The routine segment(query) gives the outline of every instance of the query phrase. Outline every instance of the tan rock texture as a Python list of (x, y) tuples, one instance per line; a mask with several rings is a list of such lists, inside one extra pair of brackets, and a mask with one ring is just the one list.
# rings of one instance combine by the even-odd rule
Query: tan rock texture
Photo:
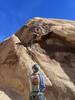
[[(30, 80), (30, 76), (32, 72), (32, 65), (35, 63), (37, 63), (41, 66), (40, 71), (44, 73), (46, 80), (46, 91), (45, 93), (47, 100), (75, 100), (75, 21), (64, 20), (60, 19), (49, 19), (36, 17), (30, 20), (18, 31), (12, 36), (8, 39), (1, 43), (0, 44), (0, 88), (6, 90), (10, 90), (19, 95), (23, 97), (23, 99), (18, 96), (15, 96), (20, 98), (16, 100), (29, 100), (29, 96), (31, 89)], [(14, 100), (11, 95), (11, 97), (12, 98), (7, 100)], [(8, 97), (10, 93), (8, 92)], [(10, 94), (12, 95), (13, 93)]]

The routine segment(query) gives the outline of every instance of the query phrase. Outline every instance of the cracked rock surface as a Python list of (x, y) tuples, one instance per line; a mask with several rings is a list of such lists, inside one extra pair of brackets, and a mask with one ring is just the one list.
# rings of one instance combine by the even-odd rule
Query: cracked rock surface
[[(30, 98), (28, 98), (31, 90), (30, 80), (30, 76), (32, 72), (32, 66), (35, 62), (39, 64), (41, 68), (40, 67), (40, 71), (44, 73), (46, 80), (46, 91), (45, 93), (47, 100), (75, 100), (75, 21), (64, 20), (58, 19), (51, 19), (41, 18), (37, 17), (30, 20), (18, 31), (12, 36), (8, 39), (1, 43), (0, 44), (0, 88), (6, 91), (8, 90), (7, 95), (12, 99), (6, 99), (9, 100), (15, 100), (16, 94), (16, 98), (20, 98), (16, 100), (27, 100)], [(15, 93), (10, 92), (9, 90), (13, 91)], [(9, 95), (13, 95), (14, 98), (13, 98)]]

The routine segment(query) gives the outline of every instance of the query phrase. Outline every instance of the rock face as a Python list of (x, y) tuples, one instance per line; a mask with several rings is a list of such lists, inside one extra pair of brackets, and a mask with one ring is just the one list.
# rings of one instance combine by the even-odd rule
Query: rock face
[[(47, 100), (75, 100), (75, 23), (74, 21), (51, 19), (39, 18), (35, 18), (31, 20), (19, 30), (16, 34), (12, 36), (8, 39), (1, 43), (0, 44), (0, 88), (5, 90), (9, 89), (12, 91), (17, 93), (23, 97), (23, 100), (28, 100), (29, 98), (28, 99), (31, 89), (30, 80), (30, 76), (32, 72), (32, 66), (35, 62), (39, 64), (41, 68), (39, 69), (44, 73), (46, 80), (46, 92), (45, 92)], [(14, 99), (10, 98), (12, 99), (10, 100), (16, 100)]]

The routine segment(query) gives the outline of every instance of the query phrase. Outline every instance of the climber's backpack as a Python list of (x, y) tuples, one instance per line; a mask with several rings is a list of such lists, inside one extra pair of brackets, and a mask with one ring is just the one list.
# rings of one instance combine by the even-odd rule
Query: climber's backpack
[(39, 79), (39, 75), (37, 74), (31, 76), (32, 86), (32, 91), (35, 92), (39, 92), (39, 83), (40, 83)]
[(39, 73), (40, 74), (32, 75), (31, 79), (32, 83), (32, 91), (37, 92), (44, 92), (45, 90), (45, 79), (44, 75)]

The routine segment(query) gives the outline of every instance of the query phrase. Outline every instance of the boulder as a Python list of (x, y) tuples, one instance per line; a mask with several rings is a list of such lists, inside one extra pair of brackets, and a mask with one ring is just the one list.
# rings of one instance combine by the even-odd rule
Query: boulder
[(41, 18), (37, 17), (30, 20), (18, 31), (12, 36), (8, 39), (1, 43), (0, 44), (0, 88), (3, 89), (9, 89), (15, 93), (15, 92), (22, 96), (23, 98), (23, 100), (28, 100), (29, 98), (30, 93), (31, 89), (30, 78), (32, 71), (32, 67), (34, 63), (38, 63), (40, 66), (40, 71), (45, 75), (46, 81), (46, 89), (45, 93), (47, 100), (75, 100), (75, 21), (64, 20), (60, 19), (51, 19)]

